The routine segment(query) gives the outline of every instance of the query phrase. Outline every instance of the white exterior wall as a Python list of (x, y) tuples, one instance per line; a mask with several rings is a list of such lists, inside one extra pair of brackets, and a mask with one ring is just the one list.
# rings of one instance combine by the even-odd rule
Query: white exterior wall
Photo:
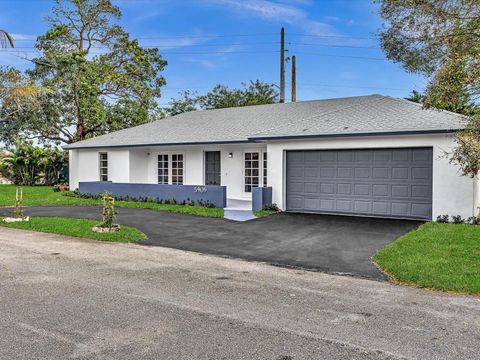
[[(231, 145), (195, 146), (173, 147), (174, 146), (161, 147), (139, 148), (126, 149), (70, 150), (71, 159), (70, 184), (72, 189), (78, 188), (78, 183), (84, 181), (99, 181), (99, 152), (108, 152), (108, 161), (109, 181), (116, 182), (147, 183), (157, 184), (158, 178), (157, 173), (158, 165), (157, 160), (159, 154), (184, 154), (184, 185), (204, 185), (204, 152), (209, 151), (221, 151), (221, 185), (227, 186), (227, 197), (237, 199), (251, 199), (251, 193), (244, 193), (244, 169), (243, 164), (244, 152), (261, 152), (266, 150), (266, 145), (262, 144), (233, 144)], [(233, 157), (228, 157), (231, 152)], [(73, 169), (79, 169), (76, 173)]]
[[(415, 147), (433, 147), (433, 218), (445, 214), (454, 215), (459, 214), (467, 218), (477, 213), (480, 202), (480, 179), (473, 179), (460, 175), (459, 169), (450, 163), (444, 154), (452, 149), (454, 143), (452, 135), (439, 134), (435, 135), (426, 135), (374, 137), (328, 138), (323, 139), (273, 142), (266, 144), (240, 144), (208, 146), (160, 147), (124, 149), (70, 150), (70, 185), (72, 189), (77, 188), (80, 181), (99, 181), (99, 152), (109, 152), (109, 180), (114, 182), (157, 183), (157, 155), (161, 153), (184, 153), (184, 185), (204, 185), (204, 151), (221, 151), (221, 184), (227, 187), (227, 198), (250, 199), (252, 194), (244, 192), (244, 152), (251, 151), (261, 152), (267, 150), (268, 156), (268, 185), (273, 188), (273, 200), (280, 208), (285, 209), (285, 154), (286, 150), (345, 149)], [(232, 158), (228, 158), (230, 153), (234, 154)]]
[(267, 145), (269, 172), (269, 184), (273, 189), (273, 200), (280, 208), (285, 209), (285, 152), (289, 150), (341, 149), (420, 147), (433, 147), (433, 219), (442, 214), (455, 215), (459, 214), (466, 218), (472, 216), (479, 203), (480, 193), (475, 200), (474, 194), (475, 180), (461, 175), (458, 167), (450, 164), (444, 152), (451, 152), (454, 142), (452, 135), (437, 134), (435, 135), (414, 135), (406, 136), (330, 138), (311, 140), (272, 142)]

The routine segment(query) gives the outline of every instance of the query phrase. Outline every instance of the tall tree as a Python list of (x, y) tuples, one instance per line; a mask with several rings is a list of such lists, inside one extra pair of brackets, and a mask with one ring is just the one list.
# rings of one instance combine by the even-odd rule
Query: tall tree
[(466, 130), (457, 134), (458, 147), (452, 155), (452, 162), (459, 164), (465, 173), (474, 177), (480, 169), (478, 162), (471, 160), (480, 158), (480, 124), (477, 103), (480, 92), (480, 4), (478, 0), (376, 0), (381, 4), (380, 13), (385, 21), (384, 27), (380, 33), (381, 44), (387, 58), (401, 64), (407, 71), (424, 75), (429, 81), (423, 101), (425, 106), (446, 109), (470, 116), (470, 123)]
[(112, 4), (110, 0), (55, 0), (55, 6), (52, 11), (52, 15), (48, 18), (49, 30), (37, 40), (36, 47), (41, 55), (33, 60), (35, 66), (28, 73), (32, 80), (51, 91), (42, 94), (40, 106), (37, 111), (28, 113), (16, 120), (21, 123), (24, 134), (30, 138), (37, 138), (43, 142), (70, 143), (112, 131), (145, 123), (155, 116), (158, 106), (156, 100), (160, 95), (160, 87), (166, 83), (161, 73), (166, 64), (158, 53), (158, 49), (141, 48), (137, 40), (133, 39), (116, 23), (121, 16), (120, 9)]
[(198, 110), (207, 110), (223, 108), (247, 106), (266, 104), (278, 102), (279, 95), (275, 85), (256, 80), (257, 81), (250, 81), (249, 85), (242, 83), (242, 88), (235, 88), (231, 89), (223, 85), (218, 84), (210, 91), (204, 95), (198, 95), (194, 92), (188, 91), (180, 92), (180, 99), (172, 99), (168, 107), (164, 109), (167, 115), (173, 116), (184, 112)]

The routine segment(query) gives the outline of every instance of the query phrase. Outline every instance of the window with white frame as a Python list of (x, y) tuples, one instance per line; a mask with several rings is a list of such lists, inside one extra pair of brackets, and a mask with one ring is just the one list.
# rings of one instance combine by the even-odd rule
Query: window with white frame
[(158, 184), (168, 184), (169, 182), (169, 155), (167, 154), (159, 154), (158, 157)]
[(246, 152), (244, 155), (244, 191), (248, 193), (252, 192), (252, 188), (259, 187), (259, 183), (260, 175), (259, 177), (260, 165), (260, 159), (259, 152)]
[(267, 187), (268, 186), (267, 183), (267, 152), (263, 152), (263, 187)]
[(104, 152), (100, 153), (99, 154), (99, 173), (100, 181), (108, 181), (108, 153)]
[(177, 185), (183, 185), (183, 173), (184, 167), (183, 154), (172, 154), (172, 162), (171, 166), (172, 172), (172, 184)]

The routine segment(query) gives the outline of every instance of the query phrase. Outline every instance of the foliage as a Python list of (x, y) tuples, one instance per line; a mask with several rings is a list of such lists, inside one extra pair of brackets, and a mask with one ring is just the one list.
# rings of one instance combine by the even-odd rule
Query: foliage
[[(71, 193), (59, 192), (53, 192), (52, 187), (42, 186), (23, 186), (24, 198), (24, 206), (68, 206), (91, 205), (102, 205), (101, 199), (82, 198), (74, 196), (66, 196)], [(221, 208), (215, 208), (176, 204), (162, 204), (155, 202), (144, 202), (129, 200), (130, 201), (116, 199), (115, 206), (118, 207), (151, 209), (157, 211), (164, 211), (191, 215), (196, 216), (220, 218), (224, 217), (224, 210)], [(15, 199), (15, 185), (0, 185), (0, 206), (12, 206)]]
[(33, 146), (31, 143), (18, 141), (11, 155), (7, 155), (2, 158), (0, 164), (0, 174), (15, 184), (20, 185), (52, 185), (67, 182), (68, 166), (68, 154), (56, 148), (42, 148)]
[[(195, 206), (209, 208), (215, 208), (215, 205), (208, 200), (201, 199), (196, 201), (189, 198), (183, 201), (179, 201), (174, 198), (167, 199), (163, 199), (155, 197), (141, 197), (119, 196), (115, 196), (114, 199), (118, 201), (131, 201), (136, 202), (155, 203), (169, 205), (180, 205)], [(82, 199), (92, 199), (99, 200), (103, 198), (102, 194), (98, 194), (80, 193), (78, 189), (64, 193), (65, 196), (81, 198)]]
[(461, 215), (455, 215), (453, 216), (452, 217), (452, 223), (457, 224), (461, 224), (465, 223), (465, 221), (462, 217)]
[(42, 93), (48, 92), (48, 89), (37, 86), (28, 79), (24, 77), (20, 71), (11, 67), (4, 67), (0, 66), (0, 141), (7, 143), (13, 142), (18, 136), (21, 125), (16, 119), (22, 118), (26, 114), (36, 110), (39, 105), (39, 98)]
[(14, 46), (14, 44), (13, 39), (9, 33), (4, 30), (1, 30), (0, 28), (0, 48), (6, 48), (9, 46), (13, 48)]
[(263, 210), (277, 212), (281, 211), (280, 210), (277, 204), (274, 203), (270, 205), (265, 205), (263, 206)]
[(427, 107), (434, 107), (472, 116), (470, 127), (466, 132), (460, 132), (457, 137), (459, 149), (452, 157), (452, 162), (460, 165), (465, 175), (475, 176), (478, 171), (478, 158), (480, 158), (480, 141), (477, 116), (479, 109), (476, 103), (480, 94), (480, 7), (477, 1), (451, 0), (376, 0), (381, 3), (380, 13), (386, 22), (380, 34), (382, 48), (389, 59), (399, 63), (409, 72), (419, 73), (428, 77), (429, 81), (423, 104)]
[(114, 227), (115, 223), (116, 213), (114, 205), (115, 200), (111, 193), (106, 192), (102, 194), (101, 193), (103, 205), (102, 214), (102, 221), (100, 225), (97, 226), (101, 227), (108, 228), (110, 229)]
[(47, 32), (37, 39), (36, 48), (40, 54), (37, 58), (33, 59), (34, 68), (28, 71), (28, 76), (34, 83), (50, 90), (39, 97), (40, 105), (26, 112), (17, 113), (10, 121), (13, 127), (18, 127), (24, 136), (38, 139), (43, 142), (70, 143), (124, 128), (142, 124), (156, 117), (158, 109), (156, 98), (160, 97), (160, 89), (166, 82), (160, 74), (166, 64), (155, 48), (142, 48), (136, 40), (131, 38), (117, 23), (121, 16), (120, 10), (108, 0), (56, 0), (51, 16), (47, 18), (49, 26)]
[(135, 228), (126, 226), (122, 226), (119, 231), (107, 233), (97, 233), (90, 230), (95, 226), (97, 222), (92, 220), (69, 218), (43, 217), (35, 217), (26, 222), (8, 223), (0, 222), (0, 226), (47, 233), (51, 233), (81, 238), (103, 241), (108, 241), (126, 243), (140, 241), (146, 239), (146, 234)]
[(396, 281), (416, 286), (441, 290), (480, 294), (480, 269), (478, 261), (480, 254), (480, 227), (463, 224), (443, 224), (432, 222), (421, 225), (418, 229), (403, 236), (381, 249), (374, 257), (375, 263)]
[(223, 85), (218, 84), (210, 91), (207, 94), (198, 96), (196, 92), (186, 91), (180, 93), (180, 99), (172, 99), (170, 106), (164, 109), (165, 113), (170, 116), (177, 115), (184, 112), (199, 110), (207, 110), (223, 108), (247, 106), (266, 104), (270, 104), (278, 102), (278, 92), (273, 84), (268, 84), (256, 79), (256, 81), (250, 81), (249, 85), (242, 83), (242, 88), (237, 88), (231, 89)]
[(417, 103), (423, 103), (425, 97), (423, 94), (416, 90), (412, 90), (411, 94), (407, 97), (404, 99), (406, 100)]
[(448, 223), (449, 221), (449, 215), (438, 215), (436, 221), (439, 223)]

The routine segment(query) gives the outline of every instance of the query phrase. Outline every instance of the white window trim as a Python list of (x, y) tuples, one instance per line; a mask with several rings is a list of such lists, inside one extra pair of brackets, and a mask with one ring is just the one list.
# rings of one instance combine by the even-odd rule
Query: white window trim
[[(261, 149), (245, 149), (242, 153), (242, 193), (247, 195), (251, 195), (253, 193), (251, 192), (246, 192), (245, 189), (246, 184), (245, 183), (245, 154), (248, 153), (259, 153), (259, 186), (257, 187), (263, 187), (263, 171), (264, 167), (263, 160), (263, 153), (267, 153), (267, 150)], [(267, 155), (267, 185), (268, 183), (268, 153)]]
[[(104, 181), (109, 181), (109, 159), (108, 152), (104, 151), (100, 151), (99, 153), (98, 151), (98, 175), (99, 181), (101, 181), (106, 182)], [(107, 162), (107, 168), (106, 166), (107, 172), (107, 180), (103, 180), (102, 178), (102, 174), (101, 169), (104, 168), (101, 164), (101, 159), (103, 154), (106, 154), (107, 158), (106, 160)]]
[(156, 178), (156, 182), (158, 185), (158, 156), (161, 155), (168, 155), (168, 185), (178, 185), (172, 183), (172, 155), (182, 155), (183, 159), (183, 184), (181, 185), (185, 185), (186, 181), (186, 170), (185, 172), (186, 166), (186, 159), (185, 152), (183, 151), (164, 151), (160, 152), (156, 152), (155, 155), (155, 160)]

